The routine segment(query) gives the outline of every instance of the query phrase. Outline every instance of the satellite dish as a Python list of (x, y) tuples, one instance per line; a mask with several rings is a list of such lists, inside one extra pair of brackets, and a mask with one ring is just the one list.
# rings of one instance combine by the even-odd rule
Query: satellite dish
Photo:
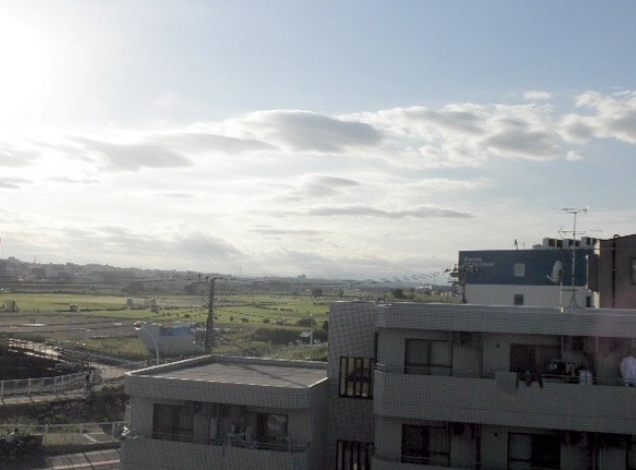
[(551, 276), (547, 276), (550, 280), (556, 284), (558, 284), (562, 282), (563, 278), (563, 264), (562, 262), (557, 260), (554, 264), (552, 270)]

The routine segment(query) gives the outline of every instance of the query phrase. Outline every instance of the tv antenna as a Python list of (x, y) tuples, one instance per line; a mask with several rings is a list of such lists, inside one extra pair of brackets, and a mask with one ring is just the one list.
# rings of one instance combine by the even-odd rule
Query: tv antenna
[(569, 307), (578, 307), (576, 296), (575, 276), (576, 272), (576, 248), (578, 247), (577, 238), (577, 233), (582, 234), (586, 232), (577, 232), (577, 219), (580, 214), (586, 214), (588, 211), (588, 205), (584, 208), (559, 208), (559, 210), (569, 213), (573, 216), (573, 226), (572, 230), (566, 230), (560, 229), (559, 233), (563, 238), (563, 234), (571, 234), (573, 241), (570, 246), (571, 254), (571, 296), (569, 304)]

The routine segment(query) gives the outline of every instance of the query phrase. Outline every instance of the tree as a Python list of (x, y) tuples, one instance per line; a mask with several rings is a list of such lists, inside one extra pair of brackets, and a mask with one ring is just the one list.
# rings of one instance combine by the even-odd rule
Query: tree
[(122, 288), (122, 292), (132, 295), (137, 295), (144, 291), (145, 288), (143, 282), (139, 281), (133, 281), (126, 287)]
[(405, 298), (404, 291), (402, 288), (396, 288), (391, 291), (393, 297), (397, 299), (403, 299)]

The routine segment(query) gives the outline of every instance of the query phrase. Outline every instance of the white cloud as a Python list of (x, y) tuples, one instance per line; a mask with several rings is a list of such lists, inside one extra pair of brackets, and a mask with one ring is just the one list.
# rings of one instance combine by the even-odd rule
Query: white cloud
[(433, 218), (469, 218), (473, 216), (468, 213), (445, 208), (441, 208), (429, 206), (418, 206), (405, 208), (385, 209), (362, 204), (353, 204), (349, 205), (342, 205), (332, 206), (326, 205), (314, 207), (300, 211), (280, 209), (272, 212), (278, 217), (316, 216), (321, 217), (365, 217), (393, 219), (416, 218), (420, 219)]
[(305, 111), (267, 111), (248, 114), (244, 121), (244, 125), (267, 140), (271, 140), (292, 151), (307, 152), (336, 153), (343, 153), (350, 149), (369, 147), (379, 144), (384, 136), (374, 127), (365, 123), (348, 121)]
[(413, 255), (426, 246), (421, 262), (432, 266), (453, 262), (460, 243), (478, 232), (502, 239), (522, 238), (525, 223), (511, 216), (503, 222), (491, 214), (509, 214), (530, 199), (551, 208), (557, 202), (546, 200), (545, 191), (536, 192), (568, 161), (580, 169), (598, 163), (591, 155), (603, 154), (593, 147), (608, 138), (635, 145), (635, 94), (623, 91), (612, 96), (587, 91), (576, 98), (577, 107), (563, 116), (550, 106), (535, 103), (511, 104), (454, 103), (435, 109), (417, 106), (334, 116), (295, 110), (260, 111), (217, 122), (201, 122), (169, 130), (140, 131), (109, 128), (88, 133), (59, 131), (0, 140), (0, 186), (3, 238), (8, 253), (28, 259), (47, 253), (52, 261), (99, 262), (122, 266), (177, 267), (207, 271), (236, 272), (241, 265), (245, 272), (286, 274), (295, 273), (319, 274), (373, 271), (396, 272), (405, 264), (412, 266)]
[(602, 95), (601, 93), (588, 91), (578, 96), (576, 102), (578, 108), (591, 110), (593, 114), (577, 114), (573, 113), (565, 115), (561, 120), (560, 125), (561, 133), (566, 140), (577, 142), (586, 142), (593, 138), (615, 139), (636, 145), (636, 92), (622, 92), (611, 95)]
[(567, 155), (566, 156), (566, 160), (571, 161), (577, 161), (581, 160), (585, 158), (583, 152), (570, 150), (572, 151), (568, 151)]
[(103, 168), (108, 171), (136, 171), (142, 168), (177, 168), (191, 165), (190, 160), (182, 155), (171, 149), (164, 146), (154, 145), (146, 143), (124, 144), (93, 140), (86, 138), (76, 138), (75, 141), (81, 144), (85, 153), (103, 162)]
[(552, 159), (560, 155), (560, 137), (554, 132), (550, 107), (539, 107), (535, 105), (487, 105), (461, 104), (448, 106), (440, 110), (431, 110), (423, 107), (399, 108), (349, 116), (348, 118), (370, 123), (384, 133), (388, 142), (385, 149), (395, 149), (395, 155), (409, 154), (419, 158), (419, 166), (432, 167), (480, 166), (494, 158), (519, 158), (535, 160)]
[(546, 91), (535, 90), (529, 91), (528, 91), (524, 93), (524, 100), (529, 101), (531, 101), (548, 100), (552, 98), (552, 94)]

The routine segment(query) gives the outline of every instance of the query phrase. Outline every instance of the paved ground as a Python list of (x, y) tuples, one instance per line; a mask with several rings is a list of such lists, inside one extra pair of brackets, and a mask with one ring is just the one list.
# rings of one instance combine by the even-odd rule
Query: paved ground
[[(0, 470), (113, 470), (117, 470), (119, 466), (119, 448), (98, 450), (69, 452), (64, 454), (50, 455), (44, 454), (16, 460), (0, 460)], [(87, 392), (82, 388), (55, 393), (0, 397), (0, 409), (7, 406), (84, 398)], [(123, 375), (128, 370), (118, 367), (92, 363), (102, 372), (102, 378), (111, 384), (123, 379)]]
[(0, 461), (0, 468), (8, 470), (111, 470), (115, 470), (119, 469), (120, 455), (119, 449), (104, 449), (99, 450), (52, 455), (33, 456), (15, 460), (6, 460)]

